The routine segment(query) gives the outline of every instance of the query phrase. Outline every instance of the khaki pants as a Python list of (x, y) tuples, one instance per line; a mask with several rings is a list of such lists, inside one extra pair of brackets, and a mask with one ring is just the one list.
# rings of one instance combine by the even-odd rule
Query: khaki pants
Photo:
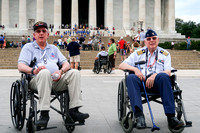
[(76, 70), (70, 70), (62, 75), (62, 76), (59, 81), (55, 82), (56, 81), (52, 81), (51, 75), (48, 69), (43, 69), (31, 80), (29, 86), (30, 88), (38, 91), (39, 101), (39, 109), (42, 110), (50, 110), (50, 99), (51, 91), (52, 87), (55, 91), (61, 91), (66, 90), (68, 89), (70, 100), (69, 104), (69, 108), (73, 108), (75, 107), (82, 106), (82, 100), (80, 88), (80, 72)]

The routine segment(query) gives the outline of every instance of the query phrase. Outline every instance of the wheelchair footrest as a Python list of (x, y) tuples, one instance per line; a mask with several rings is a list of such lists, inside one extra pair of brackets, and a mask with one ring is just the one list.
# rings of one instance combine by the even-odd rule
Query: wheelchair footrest
[(64, 125), (71, 126), (76, 126), (85, 125), (85, 120), (83, 121), (81, 121), (73, 123), (68, 123)]
[(36, 131), (40, 131), (45, 130), (57, 128), (58, 127), (43, 127), (37, 126), (36, 129)]
[(192, 127), (192, 121), (186, 121), (186, 125), (183, 127)]

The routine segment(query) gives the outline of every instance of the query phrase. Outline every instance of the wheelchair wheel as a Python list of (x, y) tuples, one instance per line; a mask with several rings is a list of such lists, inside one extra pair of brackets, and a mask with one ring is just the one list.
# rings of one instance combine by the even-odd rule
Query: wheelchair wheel
[(128, 118), (126, 121), (126, 117), (123, 117), (122, 120), (122, 124), (121, 122), (123, 130), (127, 133), (131, 133), (131, 132), (133, 129), (133, 122), (131, 118)]
[[(181, 133), (184, 129), (184, 127), (182, 127), (178, 129), (173, 129), (168, 126), (169, 130), (173, 133)], [(182, 119), (181, 121), (183, 122)]]
[(32, 120), (28, 120), (26, 124), (26, 133), (35, 133), (34, 124)]
[(112, 66), (111, 62), (108, 61), (108, 64), (107, 73), (110, 74), (112, 70)]
[(118, 89), (118, 107), (117, 105), (118, 109), (118, 120), (121, 121), (124, 116), (125, 118), (126, 112), (126, 106), (125, 108), (126, 104), (125, 106), (126, 95), (125, 97), (126, 93), (125, 91), (126, 91), (123, 83), (123, 79), (119, 84)]
[(22, 81), (18, 80), (17, 81), (13, 83), (11, 87), (10, 98), (10, 106), (11, 116), (12, 122), (15, 128), (19, 130), (21, 130), (23, 128), (26, 115), (26, 104), (25, 95), (25, 91), (21, 84), (21, 82)]
[(75, 127), (74, 122), (69, 115), (68, 111), (69, 112), (68, 108), (69, 110), (69, 97), (68, 92), (66, 92), (60, 95), (60, 104), (61, 112), (66, 115), (62, 115), (63, 121), (64, 119), (65, 126), (68, 132), (71, 133), (74, 131)]
[(96, 74), (100, 74), (99, 73), (101, 70), (100, 62), (97, 63)]

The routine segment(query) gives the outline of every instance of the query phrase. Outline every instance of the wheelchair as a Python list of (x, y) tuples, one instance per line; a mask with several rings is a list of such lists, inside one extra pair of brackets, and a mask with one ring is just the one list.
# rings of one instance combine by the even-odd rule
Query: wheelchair
[(98, 73), (102, 71), (103, 68), (104, 73), (108, 72), (106, 73), (110, 74), (112, 70), (112, 65), (110, 61), (109, 62), (109, 57), (107, 56), (103, 56), (99, 55), (99, 57), (97, 61), (96, 63), (95, 61), (96, 69), (93, 71), (97, 73), (95, 74), (100, 74)]
[[(25, 120), (27, 120), (26, 125), (26, 132), (29, 133), (33, 133), (36, 131), (55, 128), (57, 127), (51, 127), (43, 128), (37, 125), (36, 123), (38, 119), (38, 118), (37, 114), (41, 111), (37, 110), (37, 102), (39, 98), (36, 91), (29, 88), (28, 85), (31, 79), (29, 74), (23, 73), (22, 73), (20, 79), (12, 83), (10, 94), (10, 109), (11, 117), (13, 125), (18, 131), (22, 130), (25, 123)], [(60, 109), (58, 109), (50, 105), (50, 108), (54, 110), (62, 116), (66, 130), (70, 133), (72, 133), (77, 125), (84, 125), (84, 121), (77, 121), (77, 122), (73, 120), (69, 113), (69, 97), (68, 90), (56, 92), (53, 88), (52, 90), (50, 103), (51, 103), (57, 99), (59, 101), (60, 105)], [(30, 106), (27, 112), (28, 116), (26, 118), (26, 105), (30, 105)]]
[[(131, 106), (129, 96), (128, 98), (128, 93), (126, 85), (126, 79), (129, 73), (135, 74), (134, 73), (127, 70), (125, 70), (125, 78), (120, 81), (118, 87), (118, 98), (117, 105), (118, 119), (121, 125), (124, 132), (129, 133), (132, 131), (135, 126), (136, 122), (135, 118), (134, 117), (134, 113)], [(184, 107), (184, 105), (182, 99), (182, 91), (179, 86), (179, 85), (176, 80), (176, 76), (175, 72), (178, 70), (174, 69), (170, 71), (172, 74), (170, 78), (171, 78), (171, 82), (174, 96), (176, 115), (178, 119), (184, 122), (184, 126), (177, 130), (171, 129), (168, 125), (169, 130), (173, 133), (181, 133), (184, 129), (184, 127), (190, 127), (192, 126), (192, 122), (187, 120), (186, 113)], [(157, 103), (162, 104), (162, 101), (157, 99), (161, 97), (160, 96), (159, 94), (154, 92), (154, 93), (147, 92), (149, 102), (152, 101), (156, 102)], [(141, 92), (142, 100), (142, 104), (148, 103), (147, 102), (146, 96), (144, 92)], [(184, 121), (182, 120), (182, 116), (184, 117)]]

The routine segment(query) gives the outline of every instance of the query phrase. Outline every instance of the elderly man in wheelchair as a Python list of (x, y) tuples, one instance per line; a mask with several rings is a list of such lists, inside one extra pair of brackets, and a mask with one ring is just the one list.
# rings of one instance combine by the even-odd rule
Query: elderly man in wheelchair
[[(146, 124), (145, 119), (143, 112), (142, 102), (142, 92), (154, 92), (160, 95), (164, 109), (165, 114), (167, 117), (169, 130), (173, 132), (180, 131), (184, 125), (183, 121), (175, 117), (175, 104), (173, 92), (171, 84), (171, 78), (170, 80), (171, 72), (171, 60), (170, 53), (158, 46), (159, 39), (155, 31), (149, 29), (145, 35), (145, 42), (146, 46), (130, 55), (126, 60), (119, 65), (119, 69), (124, 70), (128, 70), (134, 73), (127, 75), (124, 83), (127, 88), (131, 109), (134, 114), (134, 116), (136, 123), (135, 125), (137, 129), (141, 129), (146, 128)], [(121, 111), (118, 115), (123, 115), (122, 110), (123, 106), (119, 105), (119, 104), (123, 99), (118, 101), (118, 111)], [(153, 118), (152, 119), (153, 126), (152, 131), (160, 129), (154, 124)], [(130, 130), (126, 127), (124, 123), (121, 124), (126, 132), (130, 132)], [(146, 97), (148, 104), (150, 113), (152, 117), (153, 117), (148, 99), (147, 94)], [(120, 121), (123, 116), (119, 116)], [(118, 94), (118, 99), (121, 94), (122, 93)], [(125, 102), (127, 101), (122, 101)]]
[(112, 70), (112, 66), (110, 60), (109, 62), (108, 54), (105, 50), (105, 47), (103, 46), (102, 45), (101, 50), (97, 55), (95, 58), (94, 66), (93, 70), (94, 74), (96, 72), (98, 75), (99, 71), (100, 73), (103, 68), (105, 74), (106, 72), (109, 74), (110, 74)]
[[(82, 122), (90, 116), (86, 113), (82, 113), (78, 110), (82, 105), (81, 93), (80, 88), (80, 75), (79, 71), (70, 69), (70, 66), (66, 59), (63, 55), (58, 48), (53, 45), (49, 45), (46, 41), (49, 36), (47, 24), (39, 21), (33, 26), (34, 30), (33, 36), (36, 38), (36, 41), (26, 44), (21, 51), (18, 61), (18, 70), (26, 75), (29, 79), (27, 88), (24, 88), (26, 92), (28, 87), (30, 90), (35, 91), (38, 95), (39, 111), (36, 110), (34, 113), (40, 112), (39, 120), (38, 120), (33, 123), (39, 127), (43, 127), (46, 128), (49, 120), (50, 103), (54, 100), (50, 100), (52, 92), (55, 92), (58, 99), (59, 92), (63, 92), (67, 90), (69, 95), (69, 110), (64, 109), (68, 107), (63, 106), (63, 110), (69, 111), (69, 117), (75, 122), (77, 121)], [(61, 112), (57, 111), (59, 113), (64, 117), (66, 117), (61, 109)], [(68, 99), (62, 99), (60, 97), (60, 103)], [(58, 63), (62, 67), (59, 69)], [(16, 100), (17, 94), (15, 98), (11, 99)], [(13, 114), (16, 114), (15, 109)], [(29, 109), (34, 108), (33, 106)], [(19, 83), (22, 84), (24, 83)], [(19, 92), (22, 93), (24, 92)], [(67, 93), (62, 93), (65, 94)], [(16, 94), (11, 94), (14, 95)]]

